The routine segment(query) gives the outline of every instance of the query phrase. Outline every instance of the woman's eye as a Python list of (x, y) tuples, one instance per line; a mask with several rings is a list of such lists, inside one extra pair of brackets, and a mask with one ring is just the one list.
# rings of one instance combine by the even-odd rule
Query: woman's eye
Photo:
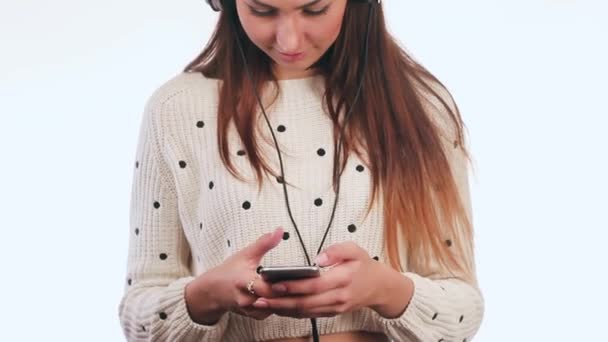
[(269, 10), (263, 11), (255, 9), (252, 7), (250, 7), (251, 14), (262, 17), (266, 16), (270, 16), (274, 14), (274, 10)]
[(326, 13), (329, 7), (330, 6), (326, 6), (326, 7), (320, 10), (315, 11), (313, 10), (304, 9), (303, 11), (305, 15), (312, 16), (316, 16), (321, 15)]
[[(261, 17), (267, 17), (272, 16), (276, 14), (276, 10), (272, 9), (268, 10), (259, 10), (252, 7), (250, 7), (250, 11), (253, 15)], [(304, 9), (303, 11), (304, 15), (309, 16), (317, 16), (325, 14), (329, 8), (329, 6), (326, 6), (326, 7), (320, 10), (314, 10)]]

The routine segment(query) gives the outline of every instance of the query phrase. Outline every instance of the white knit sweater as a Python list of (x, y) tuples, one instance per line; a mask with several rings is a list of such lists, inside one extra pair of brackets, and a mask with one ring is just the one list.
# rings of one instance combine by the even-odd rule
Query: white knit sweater
[[(218, 80), (204, 78), (200, 73), (181, 73), (162, 85), (148, 100), (141, 125), (133, 175), (130, 224), (130, 240), (124, 294), (119, 307), (119, 316), (124, 333), (129, 341), (258, 341), (311, 335), (310, 319), (295, 319), (273, 315), (260, 321), (228, 312), (213, 326), (205, 326), (192, 321), (185, 307), (184, 286), (198, 275), (219, 264), (229, 256), (280, 225), (291, 235), (263, 258), (262, 265), (304, 265), (306, 260), (286, 210), (281, 184), (269, 176), (259, 194), (255, 182), (244, 183), (232, 177), (220, 160), (216, 134)], [(322, 78), (316, 77), (279, 81), (281, 94), (275, 103), (267, 112), (281, 148), (287, 181), (293, 185), (288, 187), (291, 209), (309, 254), (314, 258), (330, 216), (334, 198), (331, 182), (333, 155), (332, 123), (322, 108)], [(411, 272), (404, 272), (415, 284), (413, 298), (401, 317), (387, 319), (368, 308), (330, 318), (318, 318), (319, 334), (361, 330), (384, 333), (394, 341), (470, 341), (480, 327), (484, 310), (484, 300), (476, 284), (469, 284), (457, 279), (435, 279)], [(353, 240), (381, 263), (387, 259), (382, 253), (383, 239), (382, 195), (367, 217), (366, 213), (371, 181), (367, 163), (352, 153), (341, 179), (340, 198), (333, 223), (323, 247), (347, 240)], [(252, 180), (253, 174), (246, 157), (237, 152), (243, 147), (237, 134), (232, 131), (229, 141), (233, 161), (241, 173)], [(268, 144), (261, 144), (267, 158), (278, 173), (278, 158), (265, 122), (262, 118), (259, 123)], [(459, 183), (469, 201), (467, 171), (463, 159), (452, 157)]]

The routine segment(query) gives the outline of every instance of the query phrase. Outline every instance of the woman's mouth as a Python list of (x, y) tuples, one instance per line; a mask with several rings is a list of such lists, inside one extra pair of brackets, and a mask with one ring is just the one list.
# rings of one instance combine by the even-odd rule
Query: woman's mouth
[(279, 52), (279, 55), (282, 60), (286, 62), (294, 62), (299, 60), (303, 58), (304, 54), (304, 52), (292, 53), (285, 53)]

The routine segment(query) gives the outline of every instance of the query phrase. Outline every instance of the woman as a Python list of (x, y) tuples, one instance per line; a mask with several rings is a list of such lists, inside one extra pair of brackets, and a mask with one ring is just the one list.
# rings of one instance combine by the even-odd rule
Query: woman
[[(381, 4), (371, 1), (339, 0), (213, 0), (210, 5), (221, 12), (214, 35), (203, 52), (179, 74), (158, 89), (148, 101), (141, 126), (131, 201), (131, 233), (125, 293), (119, 307), (122, 329), (129, 340), (180, 341), (305, 341), (312, 339), (327, 341), (470, 341), (480, 327), (485, 305), (476, 280), (468, 180), (468, 158), (460, 115), (445, 86), (402, 50), (386, 30)], [(258, 275), (259, 266), (312, 265), (324, 267), (320, 277), (269, 283)]]

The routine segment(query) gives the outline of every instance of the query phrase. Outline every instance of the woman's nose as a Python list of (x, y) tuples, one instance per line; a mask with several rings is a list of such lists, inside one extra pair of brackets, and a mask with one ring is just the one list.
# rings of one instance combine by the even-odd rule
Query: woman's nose
[(300, 33), (295, 20), (288, 18), (280, 21), (277, 27), (276, 37), (276, 41), (280, 51), (281, 52), (289, 54), (290, 53), (297, 53), (302, 51), (299, 51), (300, 39)]

